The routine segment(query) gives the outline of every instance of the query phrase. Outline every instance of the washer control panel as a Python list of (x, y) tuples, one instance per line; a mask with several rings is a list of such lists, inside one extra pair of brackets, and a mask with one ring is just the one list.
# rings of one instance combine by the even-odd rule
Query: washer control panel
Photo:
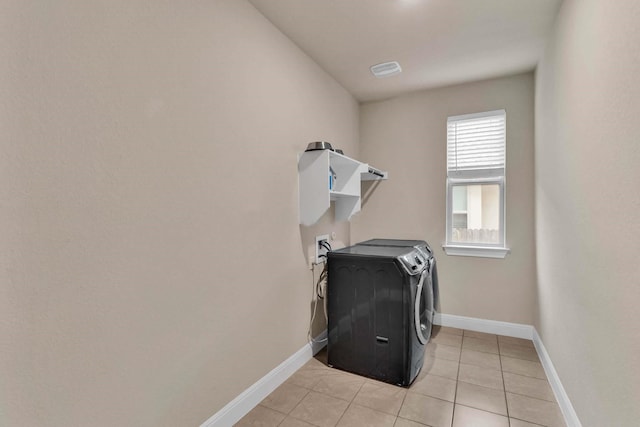
[(427, 266), (427, 260), (423, 252), (418, 250), (414, 250), (404, 255), (399, 257), (400, 261), (407, 272), (412, 275), (418, 274), (422, 272)]

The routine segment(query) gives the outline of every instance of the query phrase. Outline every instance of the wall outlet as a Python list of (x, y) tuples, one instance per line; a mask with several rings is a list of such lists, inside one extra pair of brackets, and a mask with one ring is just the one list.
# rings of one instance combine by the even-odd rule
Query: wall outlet
[(329, 235), (320, 235), (316, 237), (315, 250), (315, 264), (320, 264), (326, 262), (327, 258), (326, 257), (328, 250), (324, 245), (328, 245), (329, 239)]

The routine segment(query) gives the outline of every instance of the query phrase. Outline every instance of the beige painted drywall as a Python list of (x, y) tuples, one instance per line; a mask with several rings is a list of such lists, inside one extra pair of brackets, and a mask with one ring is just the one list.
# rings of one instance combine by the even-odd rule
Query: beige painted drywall
[(536, 326), (583, 426), (636, 426), (640, 419), (640, 342), (639, 311), (640, 299), (640, 198), (637, 187), (640, 182), (640, 135), (638, 124), (640, 113), (640, 2), (633, 0), (606, 2), (595, 0), (566, 0), (559, 13), (554, 34), (536, 73), (536, 216), (539, 317)]
[[(390, 179), (379, 186), (366, 200), (361, 214), (352, 221), (352, 241), (358, 241), (374, 237), (387, 237), (425, 239), (433, 246), (438, 262), (442, 313), (529, 324), (533, 323), (536, 306), (535, 279), (533, 165), (534, 94), (533, 73), (525, 74), (419, 92), (384, 101), (361, 104), (361, 158), (379, 168), (388, 171)], [(495, 259), (446, 256), (440, 246), (445, 241), (446, 143), (446, 121), (448, 116), (487, 111), (506, 108), (507, 116), (506, 241), (512, 252), (504, 259)]]
[(0, 293), (0, 426), (195, 426), (201, 423), (305, 344), (310, 310), (312, 276), (305, 259), (311, 235), (336, 231), (344, 245), (349, 241), (349, 224), (334, 224), (330, 211), (315, 228), (301, 229), (298, 224), (297, 156), (311, 140), (326, 139), (357, 157), (358, 105), (352, 97), (244, 0), (162, 1), (139, 0), (29, 2), (14, 0), (0, 4)]

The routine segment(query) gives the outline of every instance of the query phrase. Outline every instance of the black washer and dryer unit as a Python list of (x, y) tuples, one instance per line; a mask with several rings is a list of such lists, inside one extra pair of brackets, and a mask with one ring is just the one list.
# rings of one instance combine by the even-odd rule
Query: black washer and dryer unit
[(430, 338), (433, 315), (433, 297), (429, 257), (424, 250), (412, 246), (385, 246), (364, 243), (329, 252), (328, 257), (327, 309), (328, 315), (328, 364), (333, 367), (401, 386), (409, 386), (417, 376), (423, 364), (426, 345)]

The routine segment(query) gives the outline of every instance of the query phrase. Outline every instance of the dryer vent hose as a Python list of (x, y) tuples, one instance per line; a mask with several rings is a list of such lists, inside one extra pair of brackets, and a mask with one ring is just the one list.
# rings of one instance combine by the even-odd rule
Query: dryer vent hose
[(314, 289), (315, 293), (314, 306), (308, 329), (308, 339), (310, 343), (322, 343), (327, 341), (327, 337), (318, 341), (311, 336), (313, 323), (315, 319), (317, 310), (318, 300), (322, 300), (325, 318), (325, 323), (327, 320), (327, 315), (326, 294), (326, 290), (328, 270), (328, 262), (325, 261), (323, 269), (319, 276), (317, 281), (314, 281)]

